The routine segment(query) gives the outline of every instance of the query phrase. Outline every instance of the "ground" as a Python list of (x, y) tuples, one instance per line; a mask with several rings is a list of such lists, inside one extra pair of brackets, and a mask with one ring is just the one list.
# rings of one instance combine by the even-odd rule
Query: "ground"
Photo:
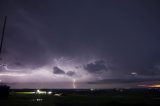
[(60, 96), (49, 95), (33, 94), (25, 92), (21, 93), (11, 93), (7, 99), (0, 100), (0, 106), (121, 106), (136, 105), (140, 105), (153, 106), (157, 105), (158, 106), (160, 103), (160, 94), (152, 94), (148, 95), (142, 94), (135, 94), (137, 93), (131, 94), (124, 93), (118, 94), (96, 94), (68, 94)]

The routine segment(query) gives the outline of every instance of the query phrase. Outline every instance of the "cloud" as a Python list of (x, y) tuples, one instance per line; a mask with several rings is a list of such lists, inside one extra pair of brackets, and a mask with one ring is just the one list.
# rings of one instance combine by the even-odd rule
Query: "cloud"
[(6, 66), (4, 64), (0, 64), (0, 72), (6, 71), (4, 67)]
[(65, 74), (69, 76), (74, 76), (76, 73), (72, 71), (69, 71)]
[(90, 63), (85, 66), (84, 65), (84, 69), (91, 73), (98, 73), (103, 71), (107, 71), (107, 67), (105, 66), (105, 62), (102, 60), (98, 60), (100, 61), (95, 61), (94, 63)]
[(65, 76), (72, 77), (76, 75), (77, 74), (73, 71), (70, 71), (64, 70), (56, 66), (54, 67), (53, 68), (53, 73), (56, 74), (60, 74)]
[[(32, 0), (26, 1), (22, 1), (0, 0), (0, 12), (2, 16), (9, 14), (7, 21), (4, 46), (2, 52), (2, 63), (5, 62), (8, 66), (9, 69), (18, 69), (26, 73), (27, 71), (39, 69), (47, 65), (52, 66), (44, 70), (52, 70), (48, 75), (58, 74), (62, 74), (67, 77), (76, 77), (80, 74), (84, 78), (89, 79), (90, 77), (97, 78), (108, 78), (123, 77), (120, 75), (131, 73), (135, 76), (137, 72), (139, 74), (135, 77), (148, 76), (153, 76), (160, 75), (159, 69), (153, 68), (149, 68), (160, 62), (160, 47), (159, 49), (160, 41), (160, 30), (157, 30), (160, 21), (157, 15), (160, 8), (156, 7), (149, 11), (149, 10), (137, 2), (136, 4), (130, 2), (126, 5), (124, 4), (118, 5), (124, 8), (117, 9), (117, 4), (111, 6), (110, 3), (105, 2), (102, 4), (99, 2), (81, 3), (72, 3), (67, 2), (63, 4), (59, 2), (54, 2), (51, 0), (40, 1), (36, 2)], [(55, 64), (53, 69), (53, 60), (61, 57), (66, 57), (70, 59), (68, 63), (62, 60), (61, 64)], [(106, 71), (111, 69), (108, 63), (108, 59), (112, 66), (112, 71)], [(0, 21), (0, 29), (2, 29), (3, 21)], [(4, 67), (0, 67), (0, 71), (5, 71)], [(98, 75), (104, 72), (110, 73), (106, 75), (104, 74)], [(132, 11), (125, 11), (126, 7)], [(94, 58), (100, 61), (92, 61), (93, 59)], [(114, 8), (112, 12), (107, 10)], [(151, 15), (154, 17), (145, 17)], [(154, 23), (150, 29), (151, 23)], [(88, 60), (93, 62), (89, 63), (88, 64)], [(136, 6), (136, 10), (132, 8)], [(104, 61), (108, 64), (106, 66)], [(19, 63), (13, 64), (16, 62), (21, 62)], [(75, 71), (74, 73), (68, 71)], [(73, 68), (78, 65), (79, 67)], [(89, 71), (90, 74), (86, 75)], [(137, 18), (139, 17), (143, 17), (145, 18)], [(76, 61), (71, 62), (72, 60)], [(103, 4), (103, 8), (101, 8)]]
[(160, 70), (159, 65), (155, 65), (150, 68), (143, 71), (140, 71), (139, 74), (146, 76), (156, 76), (160, 75)]
[(56, 74), (65, 74), (65, 71), (56, 66), (53, 68), (53, 73)]
[(24, 65), (23, 64), (19, 62), (16, 62), (15, 65), (20, 66)]
[(119, 78), (117, 79), (106, 79), (95, 81), (87, 82), (90, 84), (119, 84), (132, 83), (140, 83), (153, 82), (158, 82), (160, 79), (160, 78), (122, 78), (124, 79), (120, 78), (122, 79)]

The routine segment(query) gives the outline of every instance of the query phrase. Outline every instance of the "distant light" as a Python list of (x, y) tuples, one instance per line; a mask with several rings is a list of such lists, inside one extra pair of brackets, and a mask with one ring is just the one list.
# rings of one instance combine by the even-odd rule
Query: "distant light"
[(54, 96), (62, 96), (62, 93), (58, 93), (60, 94), (54, 94)]
[(37, 90), (37, 93), (40, 93), (40, 90)]
[(132, 72), (131, 75), (136, 76), (138, 75), (137, 72)]
[(93, 91), (96, 89), (92, 88), (89, 90)]
[(3, 81), (1, 80), (0, 80), (1, 83)]
[(36, 94), (46, 94), (46, 91), (42, 91), (38, 89), (36, 92)]
[(50, 90), (48, 93), (49, 95), (53, 93), (51, 92)]

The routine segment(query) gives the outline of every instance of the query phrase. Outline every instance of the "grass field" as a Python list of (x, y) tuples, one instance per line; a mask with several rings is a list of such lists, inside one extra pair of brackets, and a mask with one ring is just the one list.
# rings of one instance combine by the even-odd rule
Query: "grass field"
[(16, 93), (11, 93), (7, 100), (6, 99), (0, 100), (0, 106), (119, 106), (138, 105), (155, 106), (155, 105), (159, 106), (160, 104), (160, 96), (158, 95), (150, 95), (146, 96), (139, 94), (123, 94), (116, 95), (98, 94), (94, 95), (90, 94), (85, 95), (77, 94), (69, 94), (62, 96), (56, 97), (58, 96), (50, 95), (45, 95), (33, 94), (26, 92)]

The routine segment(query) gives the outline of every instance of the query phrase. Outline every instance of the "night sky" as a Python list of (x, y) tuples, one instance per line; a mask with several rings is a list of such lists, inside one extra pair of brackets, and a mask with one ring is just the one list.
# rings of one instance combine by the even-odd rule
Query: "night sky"
[(11, 88), (117, 88), (121, 87), (123, 88), (140, 87), (160, 84), (160, 0), (0, 0), (0, 33), (2, 33), (3, 24), (5, 15), (7, 19), (4, 42), (0, 64), (0, 82), (5, 83), (11, 86)]

